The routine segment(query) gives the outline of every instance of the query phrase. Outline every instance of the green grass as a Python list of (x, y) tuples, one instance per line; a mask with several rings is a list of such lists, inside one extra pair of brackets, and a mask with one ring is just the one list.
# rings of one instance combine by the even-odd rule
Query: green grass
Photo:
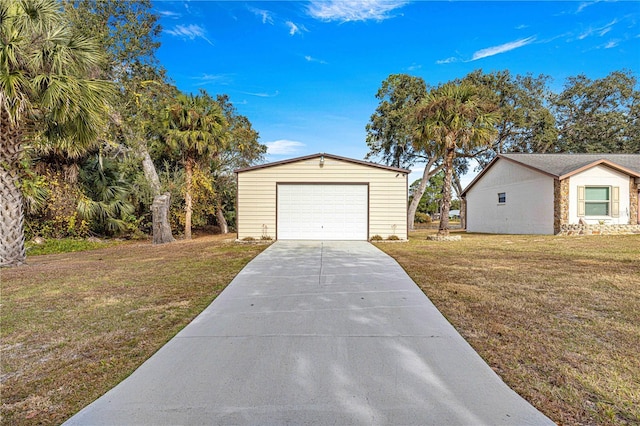
[(125, 243), (105, 248), (82, 252), (28, 257), (28, 265), (0, 270), (2, 285), (2, 307), (0, 319), (2, 337), (1, 352), (1, 406), (2, 424), (59, 424), (121, 381), (203, 310), (248, 262), (267, 246), (235, 244), (231, 236), (214, 236), (156, 246), (147, 243)]
[(110, 240), (102, 241), (89, 241), (85, 239), (79, 239), (65, 238), (63, 239), (47, 239), (41, 244), (36, 244), (30, 241), (25, 244), (26, 251), (28, 256), (34, 256), (50, 254), (66, 253), (91, 250), (108, 247), (118, 243)]
[(439, 309), (505, 382), (558, 424), (640, 424), (640, 269), (640, 235), (575, 237), (464, 234), (460, 242), (437, 242), (424, 239), (430, 231), (421, 231), (412, 234), (407, 244), (379, 244), (380, 248), (395, 258)]
[[(606, 424), (640, 424), (640, 364), (638, 360), (640, 333), (640, 235), (575, 237), (487, 235), (464, 234), (460, 242), (437, 242), (424, 239), (432, 230), (413, 233), (408, 243), (377, 245), (396, 259), (449, 320), (507, 384), (558, 424), (579, 425)], [(64, 253), (29, 257), (26, 266), (0, 270), (2, 288), (0, 318), (1, 346), (1, 423), (14, 425), (59, 424), (122, 380), (196, 316), (215, 298), (248, 261), (267, 246), (255, 244), (235, 244), (231, 237), (212, 236), (155, 247), (147, 242), (128, 242), (77, 253)]]

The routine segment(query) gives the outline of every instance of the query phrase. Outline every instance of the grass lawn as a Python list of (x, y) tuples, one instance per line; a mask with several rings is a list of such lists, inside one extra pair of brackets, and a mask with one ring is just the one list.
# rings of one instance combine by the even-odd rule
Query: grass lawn
[(575, 237), (535, 236), (464, 235), (460, 242), (438, 242), (425, 240), (425, 236), (435, 231), (419, 231), (411, 235), (410, 242), (399, 244), (381, 243), (377, 246), (395, 258), (447, 318), (502, 378), (510, 386), (558, 424), (640, 424), (640, 235)]
[(125, 243), (90, 251), (29, 257), (27, 266), (0, 270), (1, 396), (1, 424), (59, 424), (121, 381), (203, 310), (248, 262), (267, 246), (261, 245), (244, 245), (232, 243), (234, 235), (211, 236), (154, 247), (150, 242)]
[[(415, 232), (408, 243), (378, 243), (378, 247), (395, 257), (443, 313), (510, 386), (555, 421), (562, 424), (640, 424), (640, 236), (611, 236), (575, 237), (465, 235), (461, 242), (431, 242), (423, 238), (434, 230)], [(122, 380), (208, 305), (247, 262), (267, 246), (233, 244), (228, 236), (209, 236), (162, 246), (145, 243), (125, 243), (92, 251), (30, 257), (28, 266), (0, 270), (1, 288), (1, 424), (59, 424)]]

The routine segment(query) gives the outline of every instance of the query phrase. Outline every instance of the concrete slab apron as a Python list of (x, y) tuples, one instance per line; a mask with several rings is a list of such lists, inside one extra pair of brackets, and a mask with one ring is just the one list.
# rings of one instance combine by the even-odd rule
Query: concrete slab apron
[(197, 318), (127, 379), (69, 420), (67, 424), (247, 424), (265, 425), (282, 424), (333, 424), (498, 425), (553, 424), (549, 420), (504, 384), (501, 380), (454, 329), (395, 261), (367, 242), (276, 242), (246, 266), (221, 295)]

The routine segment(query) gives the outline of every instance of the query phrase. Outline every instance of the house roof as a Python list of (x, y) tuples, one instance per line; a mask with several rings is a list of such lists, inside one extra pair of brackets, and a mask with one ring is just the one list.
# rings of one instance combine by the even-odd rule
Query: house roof
[(285, 160), (258, 165), (235, 170), (235, 173), (240, 173), (248, 171), (271, 167), (293, 163), (312, 159), (322, 157), (322, 156), (327, 159), (332, 159), (357, 164), (396, 172), (409, 174), (411, 171), (407, 169), (393, 167), (371, 162), (343, 157), (331, 154), (323, 153), (318, 153), (311, 155), (293, 158)]
[(490, 163), (483, 170), (464, 190), (462, 196), (499, 160), (501, 159), (513, 162), (555, 178), (561, 180), (588, 169), (600, 165), (604, 165), (633, 177), (640, 178), (640, 154), (536, 154), (514, 153), (512, 154), (500, 154)]

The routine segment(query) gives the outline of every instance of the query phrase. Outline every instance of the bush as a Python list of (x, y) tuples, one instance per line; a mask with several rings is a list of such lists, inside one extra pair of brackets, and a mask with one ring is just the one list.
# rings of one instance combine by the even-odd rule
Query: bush
[(384, 239), (379, 235), (375, 235), (370, 238), (370, 241), (381, 241)]
[(431, 223), (431, 216), (425, 213), (418, 212), (417, 211), (415, 215), (414, 222), (417, 223), (426, 224)]
[(391, 235), (389, 236), (388, 236), (387, 240), (392, 241), (397, 241), (401, 239), (396, 235)]
[(65, 238), (81, 238), (89, 235), (90, 226), (89, 222), (81, 219), (78, 214), (77, 209), (78, 200), (82, 197), (82, 191), (78, 184), (72, 184), (67, 180), (62, 172), (46, 172), (45, 176), (47, 185), (46, 189), (48, 196), (46, 202), (38, 211), (26, 216), (25, 225), (25, 235), (27, 239), (38, 236), (50, 239)]
[(54, 239), (47, 239), (42, 243), (38, 243), (31, 241), (27, 241), (25, 244), (28, 256), (63, 253), (92, 250), (107, 247), (115, 243), (112, 242), (90, 241), (86, 239), (68, 238)]

